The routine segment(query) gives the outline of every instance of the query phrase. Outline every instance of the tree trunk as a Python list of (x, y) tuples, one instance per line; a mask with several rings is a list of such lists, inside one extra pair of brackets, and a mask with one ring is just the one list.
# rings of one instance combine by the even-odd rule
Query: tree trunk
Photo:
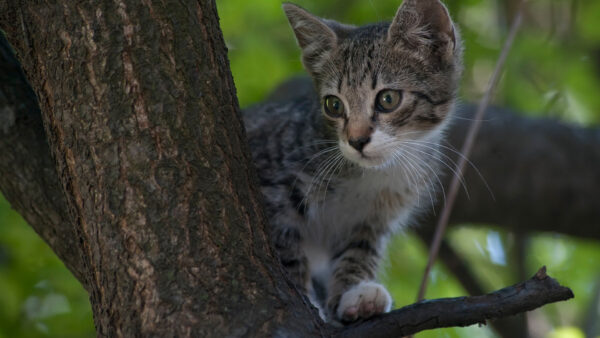
[[(44, 237), (89, 291), (98, 335), (103, 336), (188, 336), (269, 335), (289, 329), (300, 334), (315, 334), (321, 328), (307, 305), (285, 279), (269, 248), (260, 196), (250, 159), (214, 1), (152, 1), (122, 0), (107, 2), (87, 1), (9, 1), (0, 3), (0, 24), (15, 49), (40, 103), (44, 125), (55, 166), (48, 166), (49, 153), (34, 159), (43, 163), (26, 162), (48, 150), (45, 140), (33, 137), (26, 139), (17, 133), (28, 128), (18, 107), (13, 107), (15, 119), (4, 128), (24, 142), (11, 167), (1, 169), (16, 174), (18, 168), (56, 167), (56, 181), (46, 182), (24, 175), (17, 180), (28, 182), (32, 189), (61, 189), (41, 198), (57, 196), (53, 208), (69, 215), (49, 215), (50, 223), (32, 209), (25, 217)], [(3, 186), (14, 186), (6, 196), (22, 213), (30, 208), (19, 204), (14, 196), (31, 188), (4, 182)], [(51, 234), (65, 229), (64, 240)], [(40, 149), (26, 149), (35, 143)]]

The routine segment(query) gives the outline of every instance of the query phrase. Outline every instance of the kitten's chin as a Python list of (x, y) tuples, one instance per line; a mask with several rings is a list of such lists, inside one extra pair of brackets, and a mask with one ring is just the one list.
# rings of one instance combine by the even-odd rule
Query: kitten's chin
[(381, 165), (381, 162), (376, 159), (370, 158), (369, 157), (353, 156), (350, 160), (355, 164), (361, 167), (366, 168), (375, 168), (380, 165)]
[(388, 167), (390, 161), (384, 157), (378, 156), (372, 156), (356, 153), (358, 152), (351, 153), (349, 154), (344, 152), (343, 154), (345, 157), (347, 159), (360, 167), (367, 169), (382, 169)]
[(376, 157), (378, 158), (362, 156), (364, 157), (355, 158), (350, 160), (359, 166), (366, 169), (384, 169), (390, 166), (390, 161), (382, 157)]

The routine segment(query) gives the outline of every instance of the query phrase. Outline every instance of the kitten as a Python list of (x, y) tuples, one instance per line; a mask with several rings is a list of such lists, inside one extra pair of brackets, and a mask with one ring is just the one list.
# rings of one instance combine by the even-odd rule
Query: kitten
[(438, 183), (438, 146), (452, 111), (461, 70), (461, 48), (459, 36), (444, 5), (437, 0), (404, 0), (392, 22), (356, 27), (320, 18), (293, 4), (285, 3), (283, 7), (302, 51), (302, 62), (314, 82), (316, 95), (299, 98), (292, 102), (269, 103), (250, 108), (243, 113), (255, 165), (258, 171), (272, 229), (271, 237), (282, 264), (298, 287), (302, 289), (329, 321), (350, 322), (390, 311), (392, 301), (388, 291), (376, 281), (376, 271), (390, 235), (410, 222), (419, 208), (433, 202), (433, 186)]

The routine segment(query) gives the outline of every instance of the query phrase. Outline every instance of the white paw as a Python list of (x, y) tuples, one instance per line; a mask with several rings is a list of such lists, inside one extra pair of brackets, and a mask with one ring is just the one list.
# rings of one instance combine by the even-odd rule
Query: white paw
[(355, 321), (360, 318), (365, 319), (378, 314), (389, 312), (391, 308), (392, 300), (387, 290), (380, 284), (373, 282), (361, 282), (344, 293), (341, 298), (336, 314), (338, 319), (347, 322)]

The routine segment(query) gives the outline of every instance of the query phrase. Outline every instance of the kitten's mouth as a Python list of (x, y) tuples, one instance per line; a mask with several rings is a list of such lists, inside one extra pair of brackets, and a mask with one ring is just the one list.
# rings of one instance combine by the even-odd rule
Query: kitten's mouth
[(361, 162), (360, 165), (367, 168), (376, 169), (383, 167), (387, 162), (384, 158), (365, 158), (365, 160), (362, 164)]
[(344, 157), (351, 162), (363, 168), (370, 169), (377, 169), (384, 166), (389, 162), (387, 157), (377, 153), (376, 151), (367, 149), (366, 151), (357, 151), (346, 144), (340, 142), (340, 148)]

